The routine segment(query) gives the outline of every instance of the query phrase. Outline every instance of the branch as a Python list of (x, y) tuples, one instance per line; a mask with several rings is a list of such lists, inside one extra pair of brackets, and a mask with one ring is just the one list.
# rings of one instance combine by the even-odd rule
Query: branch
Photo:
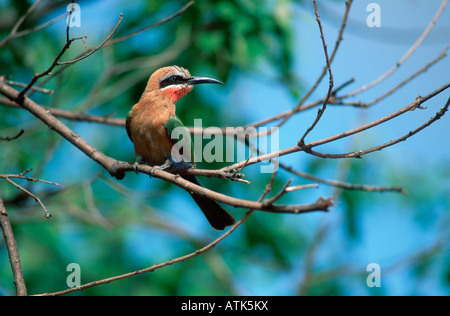
[(439, 18), (441, 14), (444, 10), (449, 0), (443, 0), (435, 15), (430, 23), (414, 44), (410, 48), (398, 62), (392, 68), (375, 80), (370, 83), (351, 93), (344, 96), (347, 97), (351, 97), (356, 95), (378, 84), (383, 81), (390, 76), (397, 70), (401, 67), (404, 62), (414, 53), (431, 31)]
[[(39, 294), (35, 296), (57, 296), (66, 294), (109, 283), (115, 281), (154, 271), (161, 268), (193, 258), (213, 248), (237, 229), (241, 224), (247, 220), (254, 210), (249, 210), (246, 214), (223, 234), (215, 240), (202, 248), (195, 251), (189, 254), (175, 258), (159, 264), (156, 264), (150, 267), (132, 272), (84, 284), (78, 287), (70, 288), (59, 292)], [(275, 177), (277, 172), (277, 168), (274, 168), (270, 182), (266, 185), (264, 191), (257, 201), (259, 202), (263, 201), (265, 197), (269, 194), (273, 187)]]
[(11, 141), (16, 139), (20, 137), (24, 132), (23, 128), (22, 130), (20, 130), (18, 134), (16, 136), (10, 137), (0, 137), (0, 141)]
[[(73, 64), (84, 59), (88, 57), (103, 47), (110, 39), (114, 34), (123, 20), (123, 14), (121, 13), (118, 21), (116, 25), (112, 31), (106, 38), (102, 43), (95, 48), (87, 52), (83, 55), (70, 61), (62, 62), (57, 61), (57, 65), (64, 65)], [(69, 39), (68, 42), (70, 41)]]
[[(23, 99), (19, 98), (19, 92), (6, 84), (0, 78), (0, 92), (19, 105), (27, 110), (58, 133), (92, 159), (106, 169), (110, 174), (118, 179), (122, 179), (125, 175), (125, 172), (130, 172), (135, 171), (134, 165), (127, 162), (119, 161), (107, 156), (96, 148), (88, 143), (80, 136), (56, 118), (50, 113), (27, 97)], [(136, 170), (141, 172), (167, 181), (173, 183), (189, 192), (193, 192), (211, 199), (220, 202), (236, 207), (279, 213), (291, 213), (296, 214), (317, 211), (327, 211), (332, 204), (331, 199), (325, 199), (321, 198), (312, 204), (296, 205), (272, 205), (268, 207), (262, 203), (249, 200), (240, 199), (221, 194), (203, 187), (197, 185), (185, 180), (178, 175), (172, 174), (159, 169), (143, 165), (139, 165)], [(222, 171), (222, 175), (228, 173)]]
[(365, 184), (357, 184), (351, 183), (335, 180), (331, 180), (325, 179), (303, 172), (294, 169), (290, 166), (280, 163), (279, 166), (285, 170), (294, 174), (300, 177), (308, 179), (317, 182), (343, 189), (350, 190), (360, 190), (370, 192), (399, 192), (403, 194), (408, 194), (404, 189), (400, 187), (382, 186), (371, 185)]
[[(334, 59), (341, 42), (343, 38), (343, 33), (346, 26), (349, 14), (353, 1), (354, 0), (346, 1), (346, 9), (341, 25), (333, 52), (332, 52), (330, 60), (326, 64), (322, 71), (322, 72), (312, 87), (299, 102), (296, 107), (298, 109), (303, 105), (305, 101), (309, 98), (316, 89), (324, 77), (326, 73), (329, 68), (329, 62), (331, 64)], [(316, 3), (314, 2), (315, 7), (316, 17), (318, 16)]]
[(43, 0), (38, 0), (28, 8), (28, 9), (19, 19), (13, 27), (9, 35), (0, 42), (0, 48), (7, 44), (10, 40), (16, 37), (17, 37), (17, 32), (20, 27), (26, 19)]
[[(171, 15), (162, 19), (159, 21), (151, 25), (133, 33), (114, 39), (108, 41), (103, 47), (108, 47), (112, 45), (125, 40), (142, 32), (161, 25), (166, 23), (172, 20), (183, 13), (191, 6), (196, 2), (191, 1), (178, 11)], [(60, 66), (58, 70), (51, 74), (46, 79), (42, 81), (44, 83), (63, 72), (66, 69), (72, 65), (71, 63), (66, 63)], [(85, 52), (77, 56), (76, 59), (82, 57), (91, 51), (89, 49)], [(178, 47), (174, 47), (176, 48), (173, 51), (178, 53), (182, 50)], [(142, 62), (140, 62), (136, 67), (140, 69), (142, 68)], [(144, 62), (149, 62), (148, 57), (146, 57)], [(127, 82), (128, 86), (130, 84)], [(32, 94), (30, 93), (29, 97)]]
[(184, 13), (187, 9), (195, 3), (195, 1), (190, 1), (184, 6), (179, 10), (173, 14), (169, 16), (164, 18), (157, 22), (153, 24), (131, 33), (124, 36), (119, 37), (109, 42), (108, 45), (109, 46), (125, 40), (134, 36), (138, 34), (148, 30), (166, 23), (170, 21)]
[(17, 245), (9, 219), (7, 212), (4, 206), (2, 198), (0, 196), (0, 226), (3, 232), (3, 235), (8, 253), (11, 267), (16, 288), (16, 296), (26, 296), (27, 292), (26, 285), (24, 279), (18, 251)]
[[(213, 200), (236, 207), (241, 208), (257, 210), (275, 213), (286, 213), (297, 214), (318, 211), (328, 211), (328, 208), (333, 205), (332, 200), (328, 199), (320, 198), (315, 202), (311, 204), (291, 205), (283, 205), (273, 204), (269, 206), (264, 203), (236, 198), (219, 193), (203, 187), (198, 186), (186, 180), (181, 177), (161, 170), (153, 167), (142, 165), (138, 165), (137, 171), (163, 179), (185, 189), (189, 192), (194, 192), (203, 196), (205, 196)], [(120, 170), (133, 171), (134, 165), (126, 163), (128, 164), (121, 166)]]
[(335, 97), (336, 101), (331, 104), (345, 105), (349, 105), (357, 107), (366, 108), (370, 107), (375, 104), (379, 102), (395, 92), (402, 87), (423, 73), (427, 71), (431, 67), (444, 58), (447, 57), (447, 52), (450, 48), (450, 43), (437, 57), (428, 63), (423, 67), (401, 82), (391, 89), (380, 96), (375, 98), (374, 100), (368, 103), (356, 102), (343, 102), (342, 100), (346, 98), (346, 96)]
[(260, 155), (251, 159), (247, 162), (241, 162), (219, 169), (223, 172), (229, 172), (241, 167), (244, 163), (248, 165), (252, 165), (262, 161), (266, 161), (286, 155), (301, 151), (309, 153), (312, 148), (332, 142), (364, 131), (386, 122), (415, 109), (422, 108), (422, 104), (446, 90), (450, 87), (450, 82), (430, 93), (424, 97), (417, 97), (415, 101), (399, 110), (375, 121), (361, 126), (354, 129), (337, 134), (326, 138), (301, 145), (299, 143), (298, 145), (267, 154)]
[(41, 73), (35, 74), (29, 84), (21, 91), (19, 95), (19, 99), (23, 99), (27, 91), (29, 91), (39, 79), (46, 76), (50, 74), (54, 68), (60, 65), (68, 64), (72, 64), (85, 58), (91, 55), (102, 47), (112, 36), (115, 32), (123, 19), (121, 12), (119, 20), (113, 30), (103, 42), (93, 50), (74, 60), (66, 62), (60, 62), (60, 60), (64, 54), (70, 47), (71, 43), (76, 40), (81, 39), (85, 37), (69, 38), (69, 26), (67, 26), (67, 38), (65, 44), (51, 65), (48, 69)]
[[(77, 113), (72, 112), (50, 107), (46, 107), (39, 105), (49, 113), (56, 117), (64, 118), (72, 121), (91, 122), (119, 126), (125, 126), (125, 120), (120, 118), (113, 118), (109, 116), (105, 116), (93, 115), (81, 112)], [(23, 108), (14, 102), (9, 100), (10, 99), (0, 97), (0, 104), (4, 105), (9, 107), (22, 109)]]
[(324, 51), (326, 60), (326, 63), (329, 75), (329, 86), (328, 90), (327, 95), (321, 109), (319, 109), (315, 120), (312, 124), (303, 135), (298, 143), (300, 147), (304, 145), (304, 141), (306, 137), (315, 127), (321, 118), (323, 114), (326, 109), (328, 102), (332, 94), (333, 87), (334, 83), (330, 60), (328, 56), (327, 46), (323, 32), (319, 14), (317, 8), (316, 0), (313, 0), (317, 23), (318, 23), (321, 37)]
[(430, 125), (442, 117), (447, 111), (450, 104), (450, 97), (444, 107), (425, 123), (420, 126), (412, 131), (396, 139), (374, 147), (364, 150), (360, 150), (360, 151), (343, 154), (326, 154), (320, 153), (313, 151), (309, 151), (309, 153), (315, 156), (323, 158), (361, 158), (361, 156), (368, 154), (372, 152), (381, 150), (385, 148), (396, 144), (409, 138)]
[[(296, 146), (288, 148), (272, 153), (260, 155), (251, 159), (228, 166), (218, 170), (204, 170), (190, 169), (186, 173), (191, 174), (222, 178), (226, 178), (244, 166), (248, 166), (263, 161), (300, 151), (310, 152), (312, 148), (321, 145), (362, 132), (385, 122), (416, 108), (420, 108), (423, 103), (446, 90), (450, 87), (450, 83), (449, 83), (436, 90), (424, 97), (419, 97), (411, 104), (385, 117), (373, 122), (345, 132), (320, 140), (314, 142), (308, 143), (303, 146)], [(78, 135), (57, 119), (46, 110), (26, 97), (21, 105), (19, 100), (15, 101), (40, 119), (52, 129), (56, 130), (60, 134), (92, 159), (101, 165), (113, 176), (119, 179), (123, 178), (125, 173), (133, 170), (132, 165), (126, 162), (122, 162), (106, 156), (94, 147), (86, 142)], [(354, 185), (324, 180), (323, 183), (340, 186), (340, 187), (356, 189), (366, 189), (370, 191), (381, 191), (390, 190), (403, 192), (401, 188), (379, 187), (374, 186)], [(175, 181), (174, 175), (161, 171), (157, 176), (174, 183), (188, 190), (195, 191), (200, 194), (205, 194), (201, 187), (193, 188), (191, 183), (189, 188), (181, 180)], [(12, 100), (17, 99), (18, 92), (0, 80), (0, 92)], [(152, 170), (151, 169), (139, 170), (150, 175)], [(304, 176), (303, 173), (297, 172), (298, 175)], [(243, 205), (241, 200), (238, 205)], [(256, 206), (253, 203), (250, 207)]]
[(25, 180), (33, 182), (39, 182), (60, 186), (59, 184), (34, 178), (29, 177), (25, 177), (24, 174), (25, 174), (32, 170), (33, 169), (29, 169), (24, 172), (18, 175), (4, 175), (0, 174), (0, 179), (4, 179), (5, 180), (21, 191), (25, 193), (39, 203), (43, 210), (44, 210), (46, 218), (50, 218), (51, 216), (48, 211), (44, 203), (34, 194), (28, 190), (11, 180), (11, 178), (25, 179)]
[[(327, 60), (326, 64), (318, 78), (314, 84), (306, 94), (302, 98), (298, 103), (296, 107), (284, 114), (280, 117), (276, 118), (276, 116), (265, 120), (262, 122), (256, 124), (246, 125), (256, 127), (274, 120), (280, 118), (284, 119), (276, 125), (276, 127), (280, 127), (286, 123), (294, 114), (309, 108), (309, 106), (303, 106), (305, 101), (309, 98), (316, 89), (324, 77), (326, 73), (330, 68), (330, 65), (333, 61), (336, 55), (341, 42), (343, 38), (343, 34), (346, 26), (351, 6), (352, 6), (353, 0), (348, 0), (346, 3), (346, 8), (336, 42), (336, 43), (330, 58), (329, 61)], [(316, 18), (318, 17), (317, 6), (315, 5)], [(325, 100), (320, 100), (316, 105), (320, 104), (325, 102)], [(319, 20), (318, 20), (320, 30), (323, 31)], [(324, 39), (322, 35), (322, 40)]]
[(1, 178), (5, 179), (9, 179), (13, 178), (22, 179), (26, 180), (30, 182), (39, 182), (54, 185), (60, 187), (60, 184), (53, 182), (43, 180), (35, 178), (23, 176), (27, 173), (28, 173), (34, 169), (27, 169), (27, 170), (17, 175), (15, 174), (0, 174), (0, 180)]

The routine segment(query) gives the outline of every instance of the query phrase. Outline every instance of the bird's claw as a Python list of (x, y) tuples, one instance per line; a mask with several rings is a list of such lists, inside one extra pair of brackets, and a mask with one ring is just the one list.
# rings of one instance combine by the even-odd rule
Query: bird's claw
[(172, 157), (169, 157), (166, 162), (163, 166), (168, 165), (168, 167), (169, 167), (174, 170), (183, 171), (187, 170), (193, 167), (194, 166), (192, 162), (182, 160), (178, 162), (174, 161)]
[(136, 174), (138, 174), (137, 168), (139, 165), (140, 164), (136, 161), (133, 165), (133, 168)]
[(133, 168), (136, 174), (138, 174), (138, 170), (137, 169), (139, 165), (144, 164), (144, 162), (142, 158), (143, 157), (138, 156), (135, 163), (133, 164)]
[(152, 177), (154, 177), (154, 171), (157, 170), (163, 170), (165, 169), (161, 166), (153, 166), (150, 171), (150, 172), (149, 176)]

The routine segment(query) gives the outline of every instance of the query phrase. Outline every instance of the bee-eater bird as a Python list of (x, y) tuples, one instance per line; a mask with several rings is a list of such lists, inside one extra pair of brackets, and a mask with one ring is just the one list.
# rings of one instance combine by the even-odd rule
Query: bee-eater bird
[[(136, 163), (143, 163), (152, 166), (163, 166), (162, 168), (180, 169), (180, 165), (175, 163), (171, 153), (176, 142), (171, 138), (172, 132), (175, 128), (184, 128), (182, 123), (176, 115), (175, 110), (177, 101), (192, 90), (194, 85), (205, 83), (224, 84), (213, 78), (191, 76), (188, 70), (177, 66), (159, 68), (150, 77), (145, 90), (138, 103), (133, 106), (126, 119), (126, 132), (134, 144), (136, 159)], [(234, 218), (221, 206), (217, 202), (195, 193), (190, 193), (193, 198), (205, 215), (212, 227), (218, 230), (222, 230), (226, 227), (234, 223)], [(195, 176), (181, 175), (184, 179), (201, 186)], [(191, 167), (194, 161), (191, 157), (190, 162), (185, 162), (182, 168)]]

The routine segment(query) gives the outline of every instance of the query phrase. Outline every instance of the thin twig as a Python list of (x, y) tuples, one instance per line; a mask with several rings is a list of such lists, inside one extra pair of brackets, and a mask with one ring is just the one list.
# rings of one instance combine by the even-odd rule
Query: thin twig
[(73, 64), (84, 59), (88, 57), (103, 47), (110, 39), (114, 34), (123, 20), (123, 14), (121, 13), (118, 21), (116, 25), (112, 31), (106, 38), (103, 42), (96, 47), (90, 51), (79, 57), (69, 61), (61, 62), (58, 61), (57, 64), (58, 66), (63, 65)]
[(65, 44), (49, 68), (43, 72), (38, 74), (35, 74), (30, 82), (20, 93), (18, 99), (23, 99), (25, 95), (34, 85), (39, 79), (46, 76), (50, 74), (55, 67), (66, 64), (72, 64), (85, 58), (91, 55), (96, 51), (102, 47), (112, 36), (115, 32), (123, 19), (121, 12), (119, 20), (112, 32), (108, 36), (103, 42), (92, 51), (78, 58), (68, 62), (60, 62), (61, 58), (64, 54), (70, 47), (71, 43), (76, 40), (81, 39), (85, 37), (69, 38), (69, 27), (68, 25), (66, 33), (67, 39)]
[[(254, 210), (248, 210), (246, 214), (223, 234), (214, 241), (195, 251), (186, 255), (175, 258), (159, 264), (156, 264), (150, 267), (143, 269), (120, 275), (100, 280), (95, 281), (61, 291), (50, 293), (46, 293), (35, 295), (36, 296), (58, 296), (77, 291), (81, 291), (85, 289), (119, 280), (154, 271), (158, 269), (191, 259), (204, 253), (213, 248), (232, 233), (248, 219)], [(273, 186), (277, 168), (274, 168), (270, 182), (265, 187), (264, 191), (257, 202), (261, 202), (271, 190)]]
[[(295, 146), (287, 148), (274, 152), (260, 155), (250, 159), (247, 163), (247, 165), (257, 164), (261, 161), (266, 161), (274, 158), (292, 154), (292, 153), (301, 151), (308, 152), (314, 147), (326, 144), (341, 139), (345, 138), (364, 131), (386, 122), (406, 113), (415, 109), (423, 107), (421, 105), (437, 95), (450, 88), (450, 81), (434, 91), (423, 97), (417, 97), (415, 101), (399, 110), (375, 121), (341, 133), (319, 140), (304, 144), (303, 146)], [(245, 162), (238, 162), (238, 163), (219, 169), (222, 172), (226, 172), (240, 167)]]
[[(265, 120), (256, 124), (249, 124), (245, 126), (247, 127), (251, 126), (256, 127), (268, 123), (277, 119), (282, 119), (282, 121), (277, 124), (276, 127), (280, 127), (286, 123), (293, 115), (302, 111), (310, 108), (312, 106), (303, 106), (306, 101), (313, 93), (317, 88), (320, 83), (323, 79), (330, 65), (333, 61), (337, 53), (339, 46), (343, 39), (343, 35), (347, 22), (351, 6), (352, 6), (353, 0), (348, 0), (346, 3), (346, 8), (336, 42), (336, 43), (328, 63), (326, 63), (321, 73), (318, 78), (314, 84), (310, 89), (302, 98), (297, 104), (296, 107), (280, 116), (275, 116), (271, 118)], [(258, 133), (258, 135), (251, 135), (250, 137), (264, 136), (270, 134), (273, 130), (271, 129), (264, 133)], [(326, 102), (322, 100), (318, 102), (313, 106)], [(315, 6), (316, 18), (317, 16), (317, 7)], [(350, 83), (345, 83), (343, 87), (347, 85)], [(321, 28), (320, 21), (319, 23)], [(334, 95), (333, 93), (330, 95)]]
[(43, 0), (38, 0), (30, 6), (26, 12), (19, 19), (13, 27), (9, 35), (0, 42), (0, 48), (7, 44), (10, 40), (17, 36), (17, 32), (18, 30), (23, 23), (29, 16), (34, 10)]
[(5, 178), (5, 180), (14, 186), (18, 189), (22, 191), (34, 199), (35, 199), (36, 202), (38, 202), (44, 211), (46, 219), (51, 217), (51, 215), (48, 211), (44, 203), (35, 195), (31, 192), (24, 188), (8, 178)]
[(12, 137), (0, 137), (0, 141), (11, 141), (16, 139), (20, 137), (24, 132), (23, 128), (22, 130), (20, 130), (18, 134)]
[(32, 171), (32, 169), (28, 169), (23, 172), (17, 175), (11, 174), (0, 174), (0, 179), (4, 179), (15, 187), (34, 199), (35, 199), (35, 201), (39, 203), (43, 209), (45, 213), (46, 218), (50, 218), (51, 216), (48, 211), (46, 207), (42, 202), (40, 198), (39, 198), (28, 190), (11, 180), (11, 178), (22, 179), (32, 182), (39, 182), (54, 185), (59, 187), (61, 185), (60, 184), (43, 180), (30, 177), (26, 177), (25, 174), (31, 171)]
[(280, 167), (287, 171), (300, 177), (308, 179), (317, 182), (332, 186), (343, 189), (350, 190), (358, 190), (370, 192), (399, 192), (403, 194), (407, 194), (405, 190), (400, 187), (384, 186), (380, 186), (364, 184), (358, 184), (345, 182), (337, 180), (330, 180), (321, 178), (311, 174), (296, 170), (290, 166), (280, 163)]
[(330, 60), (328, 56), (327, 46), (323, 32), (323, 30), (319, 14), (317, 8), (316, 0), (313, 0), (316, 18), (319, 28), (323, 46), (326, 62), (327, 67), (329, 75), (329, 86), (328, 90), (327, 95), (323, 103), (322, 108), (318, 110), (318, 113), (315, 120), (312, 124), (306, 131), (301, 138), (298, 143), (300, 147), (304, 145), (304, 141), (306, 137), (315, 127), (321, 118), (323, 114), (326, 109), (328, 102), (332, 94), (333, 87), (334, 83), (333, 75), (331, 69), (331, 65)]
[(2, 199), (0, 196), (0, 226), (3, 232), (3, 235), (8, 253), (13, 276), (16, 289), (16, 296), (27, 296), (27, 290), (23, 274), (19, 255), (16, 241), (13, 232), (9, 218)]
[(21, 174), (17, 175), (11, 174), (0, 174), (0, 179), (9, 179), (13, 178), (22, 179), (31, 182), (39, 182), (54, 185), (60, 187), (61, 185), (57, 183), (43, 180), (30, 177), (26, 177)]
[[(112, 125), (117, 126), (125, 126), (125, 120), (121, 118), (114, 118), (107, 115), (106, 116), (94, 115), (89, 114), (81, 112), (72, 112), (50, 107), (46, 107), (39, 105), (43, 108), (49, 113), (56, 117), (67, 119), (73, 121), (89, 122)], [(0, 104), (10, 107), (22, 109), (23, 108), (16, 103), (5, 98), (0, 97)]]
[(347, 97), (343, 96), (336, 97), (336, 101), (332, 104), (343, 105), (348, 105), (357, 107), (366, 108), (370, 107), (384, 99), (390, 95), (394, 93), (399, 89), (423, 73), (427, 71), (431, 67), (444, 58), (447, 57), (447, 52), (450, 48), (450, 43), (436, 58), (431, 61), (414, 73), (404, 80), (388, 91), (376, 98), (372, 101), (367, 103), (359, 102), (360, 101), (352, 102), (343, 102), (341, 101)]
[(173, 14), (164, 18), (157, 22), (153, 24), (131, 33), (117, 38), (109, 42), (107, 46), (109, 46), (128, 39), (138, 34), (148, 30), (166, 23), (181, 15), (182, 14), (190, 7), (196, 2), (194, 1), (190, 1), (184, 6), (179, 10)]
[(287, 189), (289, 186), (292, 180), (293, 179), (288, 179), (288, 180), (284, 186), (277, 194), (270, 198), (263, 201), (263, 204), (267, 206), (269, 206), (273, 205), (273, 203), (280, 199), (287, 191)]
[(403, 136), (380, 145), (372, 147), (368, 149), (364, 150), (360, 150), (356, 152), (347, 153), (343, 154), (330, 154), (320, 153), (312, 150), (307, 152), (315, 156), (323, 158), (334, 158), (332, 159), (341, 158), (361, 158), (361, 156), (377, 151), (379, 151), (383, 149), (396, 144), (400, 142), (404, 141), (430, 125), (442, 117), (447, 111), (450, 104), (450, 97), (444, 107), (425, 123), (413, 130)]
[[(52, 95), (54, 94), (54, 90), (37, 87), (33, 86), (31, 89), (31, 90), (40, 92), (46, 94)], [(17, 86), (25, 88), (27, 85), (23, 83), (11, 81), (10, 80), (6, 80), (4, 81), (8, 84)]]
[(378, 84), (383, 81), (390, 76), (397, 70), (401, 67), (404, 62), (414, 53), (431, 31), (439, 18), (441, 14), (444, 10), (449, 0), (443, 0), (435, 15), (432, 20), (424, 31), (417, 40), (403, 56), (392, 68), (382, 75), (370, 83), (344, 96), (345, 98), (354, 96)]
[(39, 31), (48, 27), (58, 22), (63, 19), (69, 15), (69, 12), (65, 12), (65, 13), (49, 21), (30, 29), (25, 30), (18, 32), (14, 35), (14, 38), (18, 38), (35, 32)]

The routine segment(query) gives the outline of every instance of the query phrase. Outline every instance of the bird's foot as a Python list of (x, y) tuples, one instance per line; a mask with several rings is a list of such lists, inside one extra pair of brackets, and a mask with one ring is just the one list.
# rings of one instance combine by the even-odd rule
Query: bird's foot
[(151, 168), (149, 176), (152, 177), (154, 177), (154, 171), (157, 170), (162, 170), (166, 169), (165, 164), (161, 166), (154, 166)]
[(168, 166), (165, 168), (169, 168), (175, 171), (184, 171), (189, 169), (193, 167), (195, 165), (191, 162), (182, 160), (178, 162), (175, 161), (171, 158), (173, 157), (169, 157), (163, 166)]
[(180, 171), (184, 171), (193, 167), (194, 165), (190, 162), (181, 161), (179, 162), (174, 161), (170, 156), (165, 162), (163, 165), (157, 166), (153, 166), (150, 172), (150, 177), (154, 177), (154, 171), (157, 170), (161, 170)]
[(143, 157), (138, 156), (135, 163), (133, 164), (133, 168), (136, 174), (138, 174), (138, 170), (137, 169), (139, 165), (145, 164), (142, 158)]

